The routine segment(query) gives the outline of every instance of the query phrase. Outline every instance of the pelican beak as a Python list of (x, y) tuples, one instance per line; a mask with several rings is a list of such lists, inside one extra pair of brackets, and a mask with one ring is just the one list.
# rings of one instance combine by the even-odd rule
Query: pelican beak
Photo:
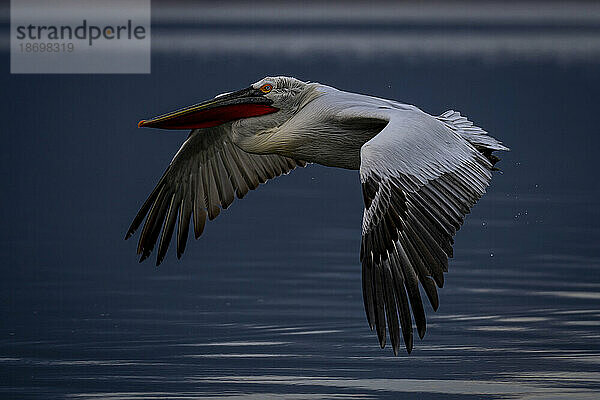
[(273, 101), (265, 97), (263, 92), (257, 89), (250, 87), (239, 91), (220, 95), (208, 101), (187, 107), (173, 112), (158, 116), (148, 120), (142, 120), (138, 123), (138, 127), (144, 127), (168, 129), (192, 129), (213, 127), (236, 119), (252, 117), (268, 114), (278, 111), (279, 109), (271, 106)]

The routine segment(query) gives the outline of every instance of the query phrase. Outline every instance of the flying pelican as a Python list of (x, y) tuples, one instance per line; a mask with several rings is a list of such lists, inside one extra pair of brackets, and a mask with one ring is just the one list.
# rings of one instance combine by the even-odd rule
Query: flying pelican
[(242, 198), (251, 190), (268, 180), (310, 163), (359, 171), (364, 201), (361, 251), (363, 300), (370, 329), (376, 330), (381, 348), (386, 344), (386, 324), (394, 354), (398, 354), (401, 332), (408, 354), (413, 348), (412, 314), (421, 340), (426, 332), (426, 320), (419, 287), (420, 283), (434, 311), (438, 308), (437, 287), (443, 287), (449, 257), (453, 256), (453, 237), (472, 207), (485, 192), (498, 158), (491, 152), (509, 149), (452, 109), (438, 116), (429, 115), (413, 105), (339, 90), (325, 85), (280, 76), (265, 78), (240, 91), (222, 94), (208, 101), (140, 122), (139, 127), (192, 130), (190, 134), (135, 217), (126, 235), (127, 240), (146, 218), (137, 249), (141, 262), (149, 256), (158, 240), (157, 265), (163, 261), (177, 222), (177, 258), (184, 253), (191, 219), (196, 239), (202, 234), (207, 217), (211, 221), (237, 197)]

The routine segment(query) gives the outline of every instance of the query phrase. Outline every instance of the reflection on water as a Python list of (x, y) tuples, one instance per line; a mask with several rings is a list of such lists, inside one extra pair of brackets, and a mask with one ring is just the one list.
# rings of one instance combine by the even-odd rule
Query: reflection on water
[[(204, 378), (198, 382), (213, 383), (227, 383), (240, 385), (247, 384), (271, 384), (309, 386), (317, 386), (341, 388), (355, 388), (368, 391), (379, 392), (377, 391), (408, 393), (414, 392), (423, 393), (432, 393), (470, 395), (505, 395), (529, 399), (544, 399), (550, 396), (558, 396), (556, 388), (537, 385), (533, 382), (528, 384), (519, 382), (516, 377), (502, 381), (454, 380), (427, 380), (405, 379), (330, 379), (318, 377), (278, 376), (226, 376), (222, 377)], [(594, 391), (574, 389), (559, 389), (560, 396), (569, 397), (575, 394), (581, 398), (593, 398)]]
[[(313, 394), (305, 393), (292, 395), (277, 393), (265, 393), (252, 394), (250, 393), (236, 394), (229, 393), (221, 394), (204, 394), (201, 399), (216, 400), (220, 399), (237, 400), (244, 400), (248, 399), (252, 400), (275, 399), (297, 399), (301, 400), (320, 399), (369, 399), (373, 397), (369, 396), (357, 395), (348, 394), (348, 395), (332, 393), (325, 393)], [(89, 399), (116, 400), (137, 400), (142, 399), (146, 400), (185, 399), (197, 399), (198, 394), (165, 392), (148, 392), (136, 393), (129, 392), (125, 393), (108, 393), (100, 395), (96, 394), (79, 394), (67, 396), (70, 398)]]
[[(106, 284), (121, 301), (107, 300), (101, 310), (92, 308), (73, 318), (69, 303), (56, 314), (56, 310), (38, 310), (36, 316), (46, 327), (30, 327), (34, 332), (21, 330), (17, 324), (12, 326), (13, 335), (0, 343), (0, 365), (13, 384), (2, 387), (3, 394), (28, 393), (35, 386), (44, 396), (83, 399), (146, 399), (237, 398), (352, 399), (396, 398), (419, 394), (419, 398), (596, 399), (598, 392), (600, 369), (598, 278), (592, 274), (583, 279), (581, 272), (598, 259), (583, 256), (526, 254), (496, 249), (500, 261), (490, 264), (486, 252), (474, 247), (459, 251), (472, 256), (452, 264), (448, 283), (441, 293), (442, 306), (436, 314), (429, 310), (428, 333), (409, 356), (392, 357), (390, 349), (380, 350), (364, 320), (354, 248), (341, 251), (354, 236), (349, 228), (347, 237), (341, 235), (304, 256), (290, 251), (291, 264), (301, 263), (304, 268), (289, 268), (273, 263), (233, 261), (231, 266), (221, 263), (226, 272), (187, 270), (164, 271), (168, 275), (143, 277), (145, 284), (135, 287), (127, 294), (120, 285)], [(510, 243), (510, 239), (498, 239), (500, 248)], [(27, 318), (10, 317), (17, 323)], [(72, 285), (83, 283), (78, 276)], [(501, 202), (487, 207), (504, 207)], [(502, 227), (494, 235), (503, 236)], [(310, 236), (308, 229), (298, 234)], [(540, 270), (529, 271), (533, 264)]]

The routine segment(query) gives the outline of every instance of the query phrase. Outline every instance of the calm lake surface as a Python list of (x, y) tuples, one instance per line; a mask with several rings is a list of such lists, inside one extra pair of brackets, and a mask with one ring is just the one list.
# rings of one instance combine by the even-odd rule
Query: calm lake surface
[[(0, 246), (0, 397), (10, 399), (145, 399), (238, 398), (333, 399), (418, 398), (597, 399), (600, 395), (600, 191), (598, 176), (600, 77), (598, 60), (573, 53), (526, 55), (496, 51), (493, 57), (438, 52), (413, 55), (407, 49), (371, 52), (350, 47), (334, 54), (297, 47), (293, 52), (277, 52), (277, 44), (288, 32), (276, 25), (256, 35), (273, 33), (275, 42), (237, 52), (238, 40), (224, 38), (219, 51), (199, 39), (197, 54), (183, 47), (168, 50), (160, 31), (189, 36), (190, 25), (178, 30), (156, 20), (152, 75), (9, 75), (7, 49), (0, 64), (0, 85), (4, 97), (0, 167), (3, 171)], [(359, 259), (362, 200), (357, 172), (312, 165), (263, 185), (208, 224), (203, 238), (189, 241), (183, 260), (177, 261), (172, 248), (159, 269), (152, 260), (137, 264), (134, 241), (122, 241), (129, 222), (187, 134), (136, 129), (137, 120), (209, 98), (218, 93), (242, 88), (266, 75), (286, 75), (414, 104), (433, 114), (456, 108), (513, 149), (504, 155), (486, 196), (477, 204), (456, 237), (455, 252), (436, 313), (427, 304), (428, 330), (409, 356), (379, 348), (375, 333), (369, 330), (363, 310)], [(600, 35), (600, 25), (593, 22), (563, 34)], [(319, 37), (324, 27), (298, 24), (294, 30)], [(255, 29), (235, 22), (226, 29), (238, 36)], [(501, 34), (522, 34), (526, 27), (499, 28)], [(382, 27), (380, 34), (405, 36), (393, 26)], [(327, 32), (343, 37), (344, 26), (329, 26)], [(192, 34), (220, 36), (218, 27)], [(368, 26), (351, 30), (369, 38)], [(480, 28), (492, 38), (498, 29)]]

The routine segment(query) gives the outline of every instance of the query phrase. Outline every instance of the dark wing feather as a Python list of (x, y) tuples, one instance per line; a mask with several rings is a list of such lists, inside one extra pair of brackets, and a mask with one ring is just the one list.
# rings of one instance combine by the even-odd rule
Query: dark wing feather
[(394, 353), (399, 351), (399, 334), (401, 330), (407, 351), (411, 352), (413, 345), (412, 318), (415, 323), (419, 337), (423, 337), (426, 330), (426, 319), (420, 291), (421, 286), (434, 310), (440, 305), (436, 288), (444, 285), (444, 274), (448, 269), (448, 258), (453, 256), (453, 236), (462, 224), (465, 216), (483, 194), (491, 178), (492, 163), (488, 154), (484, 154), (483, 143), (500, 143), (492, 139), (481, 138), (482, 132), (477, 130), (477, 146), (470, 143), (460, 130), (450, 129), (445, 123), (417, 110), (400, 116), (392, 114), (386, 127), (361, 148), (361, 179), (365, 208), (363, 222), (361, 253), (364, 304), (368, 322), (376, 330), (381, 347), (385, 347), (387, 326)]
[(194, 130), (182, 146), (152, 192), (142, 206), (133, 221), (126, 235), (127, 240), (145, 220), (138, 244), (138, 253), (141, 261), (149, 257), (158, 240), (157, 266), (163, 261), (167, 251), (177, 223), (177, 258), (181, 257), (185, 249), (191, 219), (193, 223), (195, 238), (200, 237), (203, 232), (207, 218), (211, 220), (217, 217), (222, 209), (229, 207), (236, 197), (243, 198), (249, 190), (257, 188), (259, 184), (282, 174), (286, 174), (297, 166), (305, 166), (304, 162), (276, 155), (259, 155), (246, 153), (230, 141), (227, 131), (218, 127), (210, 129)]

